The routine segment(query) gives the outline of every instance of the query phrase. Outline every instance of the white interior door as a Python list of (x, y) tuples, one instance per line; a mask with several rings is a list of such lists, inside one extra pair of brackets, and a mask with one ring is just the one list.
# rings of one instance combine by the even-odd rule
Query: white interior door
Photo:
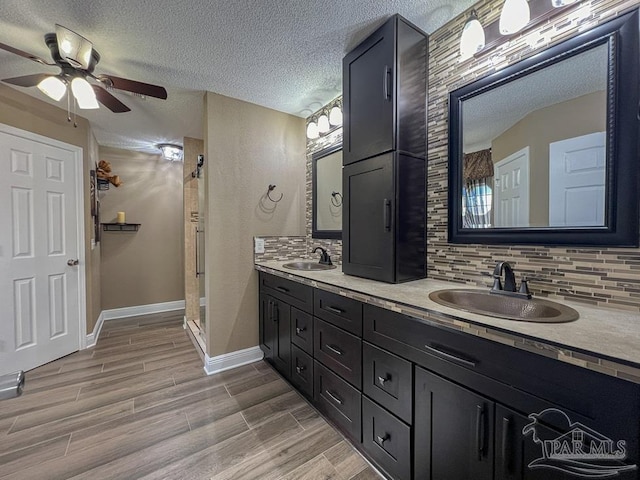
[(604, 226), (604, 221), (606, 152), (605, 147), (606, 138), (604, 132), (598, 132), (552, 143), (549, 147), (549, 168), (550, 172), (549, 193), (549, 218), (550, 226)]
[(495, 201), (494, 212), (494, 222), (496, 227), (524, 227), (529, 225), (529, 148), (528, 146), (501, 160), (494, 165), (494, 197)]
[(0, 374), (21, 370), (28, 370), (80, 349), (80, 320), (84, 318), (80, 311), (80, 266), (73, 263), (79, 259), (79, 234), (77, 174), (81, 174), (79, 148), (70, 146), (68, 150), (56, 141), (53, 146), (30, 137), (36, 136), (8, 133), (0, 127), (0, 219), (4, 226), (0, 231)]

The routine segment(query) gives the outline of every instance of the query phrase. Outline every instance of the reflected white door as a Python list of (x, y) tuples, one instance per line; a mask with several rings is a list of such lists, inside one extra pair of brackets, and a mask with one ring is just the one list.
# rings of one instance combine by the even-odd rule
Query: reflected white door
[(0, 374), (31, 369), (80, 349), (79, 265), (68, 265), (79, 258), (76, 182), (76, 170), (79, 166), (76, 146), (67, 149), (0, 131), (0, 218), (4, 226), (0, 230)]
[(549, 190), (549, 220), (550, 226), (604, 226), (605, 180), (606, 153), (605, 148), (606, 137), (604, 131), (552, 143), (549, 147), (549, 169), (550, 173)]
[(529, 225), (529, 148), (528, 146), (501, 160), (494, 165), (494, 197), (495, 201), (494, 214), (494, 222), (496, 227), (524, 227)]

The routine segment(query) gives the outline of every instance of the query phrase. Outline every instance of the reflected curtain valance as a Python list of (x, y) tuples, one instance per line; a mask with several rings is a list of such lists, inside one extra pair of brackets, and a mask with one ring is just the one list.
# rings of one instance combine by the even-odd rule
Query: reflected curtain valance
[(493, 177), (494, 173), (494, 166), (491, 155), (491, 149), (487, 149), (465, 154), (464, 153), (463, 164), (463, 179), (465, 183), (469, 181), (483, 179)]

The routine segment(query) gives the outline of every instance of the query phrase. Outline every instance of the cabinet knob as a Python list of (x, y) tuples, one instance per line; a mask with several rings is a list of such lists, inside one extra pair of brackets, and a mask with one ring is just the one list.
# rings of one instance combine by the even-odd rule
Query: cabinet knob
[(388, 433), (384, 433), (386, 434), (382, 437), (380, 436), (376, 436), (376, 440), (379, 445), (383, 446), (385, 442), (389, 440), (390, 439), (390, 435)]
[(391, 380), (391, 376), (387, 374), (384, 377), (380, 376), (378, 376), (378, 381), (380, 384), (380, 385), (384, 386), (384, 385), (387, 381)]
[(296, 333), (299, 334), (305, 331), (306, 331), (306, 327), (296, 327)]
[(301, 366), (296, 366), (296, 371), (299, 375), (300, 374), (307, 369), (305, 368), (307, 367)]

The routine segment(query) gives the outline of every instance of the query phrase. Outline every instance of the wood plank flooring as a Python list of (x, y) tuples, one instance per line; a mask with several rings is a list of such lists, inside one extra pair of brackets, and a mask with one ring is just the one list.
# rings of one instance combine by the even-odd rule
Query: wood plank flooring
[(5, 479), (199, 479), (230, 480), (269, 479), (300, 480), (367, 480), (380, 478), (355, 450), (266, 363), (259, 362), (212, 376), (205, 375), (200, 357), (182, 326), (182, 314), (170, 313), (106, 321), (97, 344), (94, 348), (78, 352), (28, 372), (25, 390), (21, 397), (0, 402), (0, 478)]

